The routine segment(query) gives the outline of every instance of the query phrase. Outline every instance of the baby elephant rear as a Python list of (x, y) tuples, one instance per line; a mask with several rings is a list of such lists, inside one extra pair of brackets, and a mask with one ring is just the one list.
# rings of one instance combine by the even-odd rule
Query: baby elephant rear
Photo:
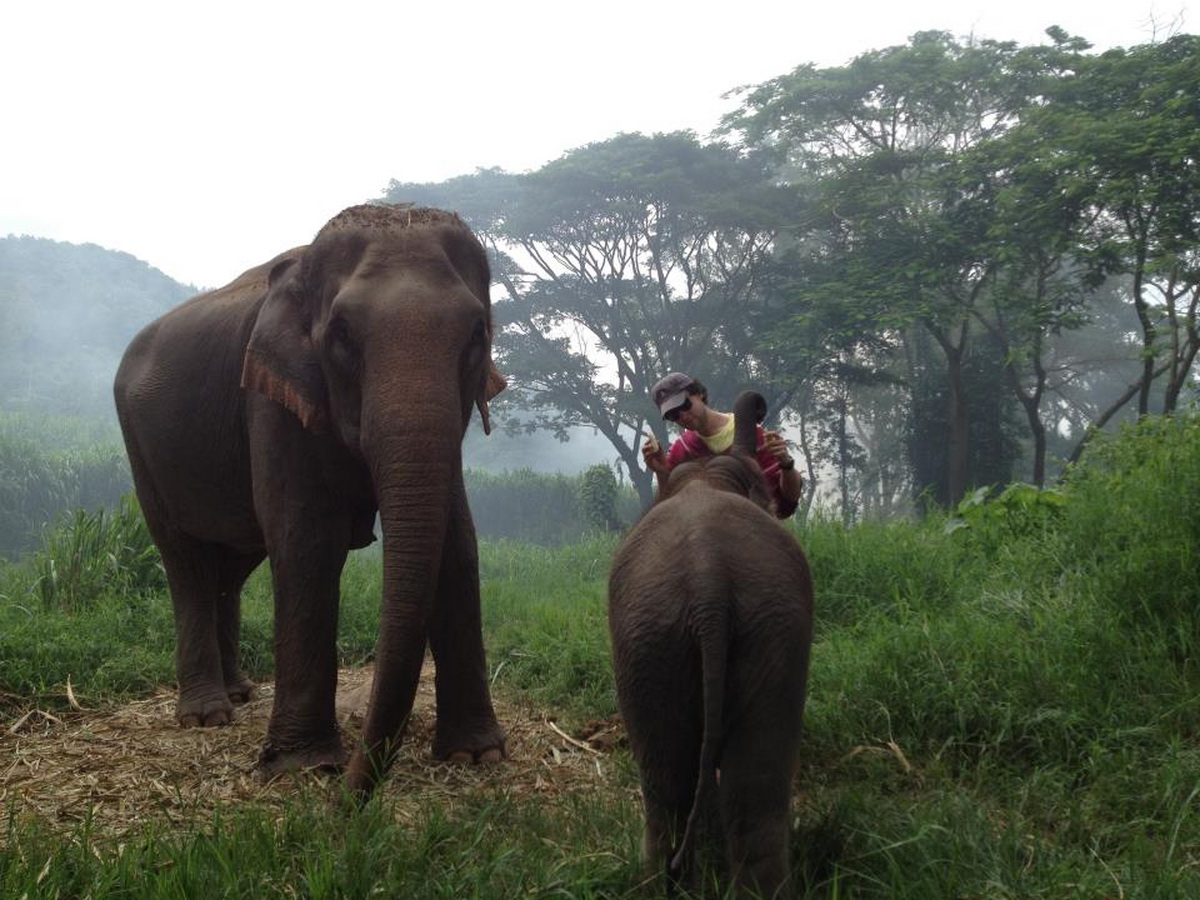
[(615, 555), (609, 585), (609, 623), (619, 704), (640, 773), (646, 818), (643, 854), (653, 867), (666, 863), (672, 877), (693, 880), (699, 872), (700, 834), (722, 833), (731, 874), (740, 893), (773, 898), (784, 894), (790, 869), (788, 854), (790, 793), (797, 759), (812, 631), (812, 584), (808, 564), (794, 537), (752, 498), (766, 498), (755, 486), (761, 475), (753, 458), (754, 424), (764, 410), (758, 395), (743, 395), (737, 404), (738, 438), (733, 453), (676, 469), (658, 501), (624, 540)]

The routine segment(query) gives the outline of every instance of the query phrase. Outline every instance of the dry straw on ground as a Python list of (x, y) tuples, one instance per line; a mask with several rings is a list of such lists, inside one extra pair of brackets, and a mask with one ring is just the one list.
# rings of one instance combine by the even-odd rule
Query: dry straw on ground
[[(0, 724), (0, 809), (15, 809), (18, 818), (37, 818), (56, 828), (69, 828), (91, 816), (93, 828), (116, 836), (148, 823), (179, 825), (209, 818), (218, 808), (251, 804), (281, 813), (290, 797), (313, 788), (317, 775), (284, 777), (264, 786), (252, 772), (270, 713), (273, 685), (264, 684), (250, 703), (238, 708), (233, 724), (217, 729), (181, 729), (174, 721), (174, 692), (164, 690), (149, 698), (110, 710), (49, 713), (33, 708)], [(413, 820), (434, 803), (447, 810), (462, 798), (487, 790), (509, 795), (590, 791), (614, 778), (614, 764), (609, 752), (624, 736), (617, 721), (594, 723), (573, 736), (535, 710), (497, 700), (497, 714), (508, 733), (509, 760), (501, 764), (470, 766), (434, 762), (428, 754), (435, 716), (432, 664), (427, 661), (403, 747), (382, 790), (384, 800), (400, 820)], [(338, 713), (349, 741), (358, 735), (370, 686), (369, 668), (339, 672)], [(66, 686), (72, 707), (81, 706)]]

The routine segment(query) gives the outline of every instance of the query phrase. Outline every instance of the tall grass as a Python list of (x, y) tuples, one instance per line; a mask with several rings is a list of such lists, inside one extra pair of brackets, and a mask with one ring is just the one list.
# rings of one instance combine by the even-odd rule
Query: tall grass
[[(115, 507), (123, 495), (131, 490), (132, 484), (124, 449), (112, 429), (90, 430), (74, 420), (41, 419), (25, 415), (0, 413), (0, 558), (14, 559), (40, 546), (45, 530), (58, 524), (75, 510), (93, 511)], [(104, 443), (81, 443), (98, 433), (111, 439)]]
[[(818, 523), (802, 535), (817, 571), (819, 632), (814, 658), (807, 722), (816, 839), (826, 840), (830, 829), (844, 838), (809, 880), (875, 896), (1067, 896), (1186, 897), (1199, 890), (1200, 829), (1194, 812), (1200, 781), (1200, 697), (1196, 663), (1200, 562), (1200, 433), (1196, 419), (1151, 420), (1099, 445), (1053, 497), (1034, 500), (1027, 490), (1009, 490), (993, 501), (920, 526), (869, 527), (846, 533)], [(828, 789), (829, 762), (836, 758), (834, 789)]]
[(63, 525), (47, 535), (45, 547), (34, 556), (31, 567), (36, 576), (31, 589), (45, 608), (58, 607), (73, 611), (88, 605), (107, 591), (124, 594), (166, 590), (166, 579), (157, 550), (150, 537), (139, 508), (132, 495), (126, 495), (113, 512), (79, 510)]
[(574, 545), (557, 548), (530, 547), (504, 542), (486, 542), (481, 549), (481, 572), (485, 629), (493, 675), (501, 685), (517, 691), (550, 710), (576, 719), (610, 715), (616, 711), (608, 641), (605, 598), (608, 568), (616, 542), (615, 536), (598, 535)]
[[(1147, 422), (1099, 444), (1055, 493), (1016, 487), (919, 524), (843, 526), (818, 519), (796, 529), (814, 567), (817, 619), (792, 851), (798, 896), (828, 898), (1185, 898), (1200, 896), (1200, 669), (1197, 665), (1200, 550), (1200, 422), (1182, 418)], [(661, 894), (661, 881), (645, 887), (635, 859), (639, 824), (634, 768), (625, 756), (614, 777), (584, 798), (524, 798), (485, 791), (401, 826), (377, 802), (343, 820), (311, 797), (294, 805), (277, 821), (253, 809), (231, 809), (220, 818), (172, 831), (154, 825), (118, 844), (80, 829), (61, 835), (46, 825), (9, 821), (0, 841), (0, 896), (34, 896), (625, 897)], [(615, 710), (604, 611), (605, 582), (616, 537), (598, 536), (557, 548), (488, 540), (480, 546), (485, 628), (494, 690), (568, 717), (606, 716)], [(0, 580), (0, 691), (27, 698), (61, 675), (64, 658), (78, 685), (114, 698), (170, 678), (170, 615), (160, 589), (102, 591), (88, 603), (43, 604), (11, 568)], [(344, 576), (339, 646), (345, 660), (371, 654), (379, 607), (378, 550), (355, 554)], [(245, 648), (259, 669), (270, 666), (270, 582), (262, 571), (247, 586)]]
[(463, 474), (477, 532), (487, 539), (512, 540), (548, 546), (560, 546), (585, 539), (591, 532), (609, 530), (634, 521), (641, 512), (637, 496), (630, 486), (619, 487), (610, 467), (602, 464), (575, 476), (519, 470), (495, 474), (480, 470), (468, 470)]
[(230, 810), (213, 821), (171, 832), (155, 826), (117, 843), (93, 832), (85, 822), (65, 837), (40, 826), (0, 825), (0, 897), (184, 898), (354, 898), (387, 897), (440, 900), (542, 896), (593, 898), (627, 896), (639, 879), (635, 859), (636, 811), (632, 804), (614, 805), (601, 799), (575, 796), (521, 799), (497, 794), (472, 799), (453, 812), (431, 807), (414, 823), (402, 826), (376, 802), (359, 813), (336, 812), (324, 796), (304, 796), (280, 820), (257, 810)]

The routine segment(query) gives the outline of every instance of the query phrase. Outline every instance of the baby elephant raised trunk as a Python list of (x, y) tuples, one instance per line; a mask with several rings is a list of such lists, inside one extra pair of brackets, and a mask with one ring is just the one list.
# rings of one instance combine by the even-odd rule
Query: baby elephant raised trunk
[(754, 457), (757, 447), (757, 426), (765, 419), (767, 412), (767, 403), (760, 393), (752, 391), (744, 391), (738, 395), (734, 405), (735, 425), (735, 436), (734, 445), (739, 452)]

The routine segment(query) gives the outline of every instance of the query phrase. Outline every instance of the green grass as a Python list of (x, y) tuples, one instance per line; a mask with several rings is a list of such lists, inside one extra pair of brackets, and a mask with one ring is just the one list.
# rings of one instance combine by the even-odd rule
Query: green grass
[(88, 511), (114, 506), (132, 486), (126, 454), (115, 426), (73, 419), (0, 412), (0, 559), (22, 557), (39, 544), (49, 525), (58, 525), (70, 510)]
[(612, 897), (638, 881), (629, 860), (636, 857), (628, 838), (614, 846), (613, 834), (635, 834), (637, 809), (583, 797), (523, 802), (501, 796), (479, 797), (454, 813), (431, 807), (414, 826), (401, 826), (375, 802), (360, 812), (336, 812), (322, 795), (299, 800), (280, 821), (253, 809), (235, 810), (172, 832), (155, 827), (117, 841), (97, 835), (86, 823), (64, 836), (39, 826), (17, 827), (10, 821), (4, 851), (0, 851), (0, 895), (40, 897), (205, 898), (343, 898), (347, 897), (476, 898), (532, 896)]
[(576, 720), (616, 713), (606, 619), (606, 588), (609, 563), (617, 541), (613, 537), (597, 537), (579, 544), (553, 549), (492, 542), (481, 547), (481, 573), (485, 631), (488, 636), (490, 662), (498, 684), (520, 694), (550, 712)]
[(612, 833), (634, 833), (637, 809), (579, 798), (523, 803), (501, 797), (481, 798), (457, 815), (430, 808), (415, 827), (402, 827), (376, 803), (356, 812), (333, 812), (325, 798), (315, 796), (298, 803), (279, 821), (257, 810), (237, 810), (179, 829), (150, 828), (119, 843), (98, 835), (85, 823), (66, 837), (40, 828), (8, 829), (6, 851), (0, 852), (0, 895), (9, 896), (117, 896), (121, 898), (367, 898), (371, 896), (442, 899), (540, 895), (591, 898), (616, 895), (637, 878), (628, 861), (635, 854), (632, 846), (613, 845)]
[[(1191, 898), (1200, 892), (1200, 421), (1182, 418), (1145, 423), (1097, 446), (1054, 496), (1014, 489), (920, 524), (842, 526), (817, 520), (797, 531), (814, 567), (818, 619), (792, 841), (798, 895), (825, 898)], [(620, 750), (608, 778), (584, 794), (522, 796), (494, 787), (425, 809), (416, 821), (398, 822), (378, 800), (357, 814), (336, 810), (316, 788), (277, 816), (244, 805), (170, 829), (160, 823), (120, 837), (11, 818), (0, 826), (0, 896), (61, 897), (636, 897), (661, 895), (661, 881), (643, 884), (636, 857), (640, 826), (634, 766)], [(172, 636), (169, 603), (140, 559), (128, 522), (109, 529), (133, 549), (123, 557), (93, 534), (84, 562), (107, 553), (141, 576), (98, 562), (101, 589), (53, 603), (37, 592), (38, 559), (0, 571), (0, 686), (8, 712), (60, 702), (65, 677), (95, 705), (141, 694), (170, 679)], [(601, 537), (554, 549), (502, 542), (481, 544), (484, 622), (496, 693), (575, 721), (615, 712), (605, 616), (605, 582), (615, 539)], [(367, 659), (373, 650), (379, 601), (378, 550), (354, 555), (344, 575), (339, 650), (347, 663)], [(260, 570), (245, 592), (244, 650), (255, 675), (270, 672), (270, 586)], [(81, 543), (60, 534), (43, 552), (67, 555)]]

